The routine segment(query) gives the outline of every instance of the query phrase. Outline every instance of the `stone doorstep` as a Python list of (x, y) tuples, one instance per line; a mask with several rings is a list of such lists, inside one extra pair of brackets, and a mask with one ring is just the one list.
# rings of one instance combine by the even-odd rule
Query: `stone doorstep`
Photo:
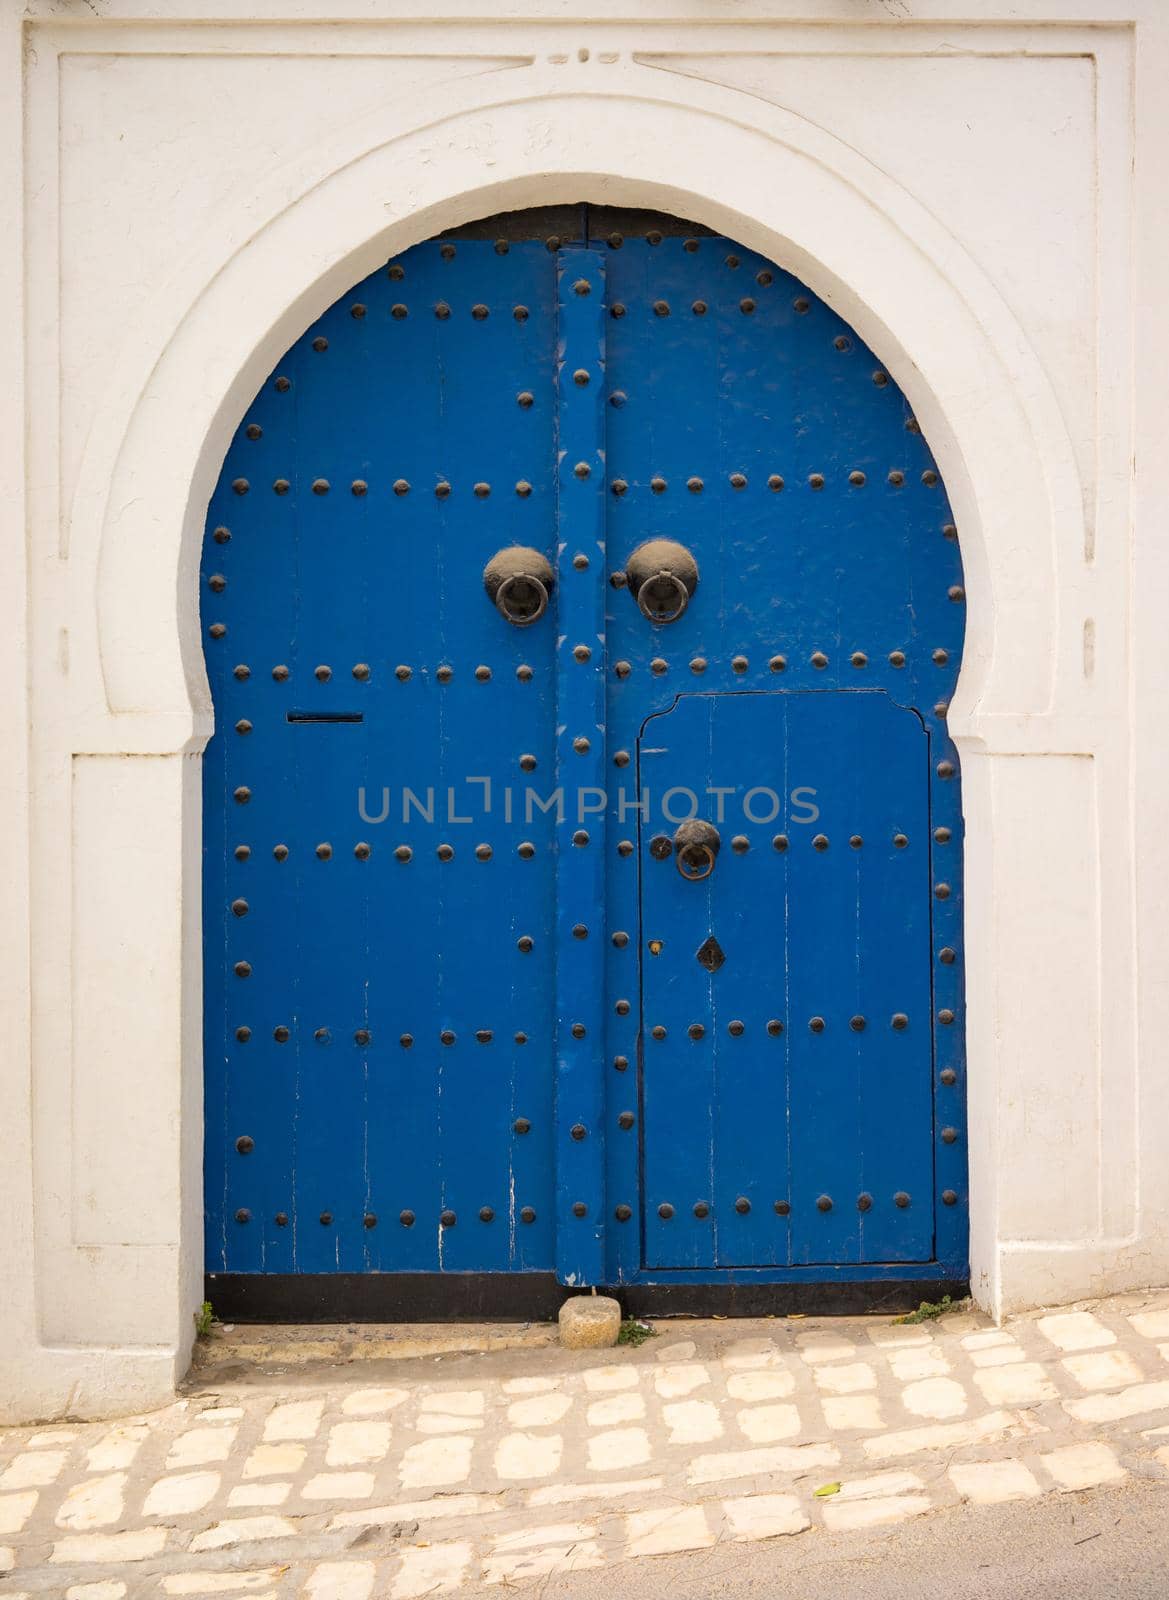
[(242, 1380), (237, 1363), (246, 1363), (261, 1367), (417, 1359), (450, 1354), (476, 1355), (502, 1351), (543, 1349), (558, 1343), (555, 1323), (493, 1322), (487, 1323), (347, 1324), (328, 1325), (215, 1323), (209, 1337), (196, 1345), (190, 1380), (196, 1384), (214, 1379), (214, 1369), (231, 1363), (233, 1384)]

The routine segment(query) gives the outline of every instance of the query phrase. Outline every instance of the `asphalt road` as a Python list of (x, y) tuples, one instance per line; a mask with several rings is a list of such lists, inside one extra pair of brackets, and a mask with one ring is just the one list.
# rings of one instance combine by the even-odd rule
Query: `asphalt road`
[[(788, 1600), (972, 1600), (1169, 1600), (1169, 1484), (1135, 1479), (1120, 1488), (1062, 1495), (999, 1507), (957, 1507), (929, 1514), (884, 1533), (828, 1534), (820, 1530), (758, 1544), (725, 1545), (690, 1555), (647, 1558), (523, 1585), (535, 1600)], [(498, 1597), (499, 1588), (460, 1591)]]

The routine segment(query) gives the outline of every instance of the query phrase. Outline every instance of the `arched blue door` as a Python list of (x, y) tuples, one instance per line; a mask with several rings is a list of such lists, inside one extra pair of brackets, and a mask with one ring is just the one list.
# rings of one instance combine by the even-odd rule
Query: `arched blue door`
[(523, 1303), (525, 1284), (761, 1284), (963, 1278), (966, 1265), (959, 776), (945, 716), (961, 658), (965, 605), (955, 528), (933, 460), (902, 395), (855, 333), (793, 277), (724, 239), (664, 228), (622, 237), (594, 222), (583, 242), (455, 237), (420, 245), (358, 285), (303, 335), (258, 394), (234, 438), (209, 510), (202, 576), (204, 634), (218, 726), (205, 758), (206, 1258), (220, 1304), (259, 1305), (257, 1286), (315, 1284), (326, 1306), (353, 1285), (378, 1288), (347, 1306), (404, 1308), (394, 1289), (462, 1284), (464, 1310), (496, 1274)]

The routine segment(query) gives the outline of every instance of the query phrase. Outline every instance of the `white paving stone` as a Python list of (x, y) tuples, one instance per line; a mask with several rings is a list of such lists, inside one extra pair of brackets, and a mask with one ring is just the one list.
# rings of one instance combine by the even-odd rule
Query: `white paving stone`
[(0, 1546), (0, 1575), (9, 1573), (15, 1565), (15, 1552), (13, 1548), (9, 1546)]
[(1032, 1473), (1022, 1462), (1010, 1460), (957, 1464), (950, 1467), (948, 1474), (957, 1492), (964, 1498), (976, 1504), (997, 1504), (1034, 1497), (1040, 1494), (1040, 1488)]
[(666, 1507), (631, 1513), (626, 1519), (627, 1553), (633, 1557), (708, 1548), (716, 1542), (718, 1534), (709, 1527), (703, 1506)]
[(838, 1465), (840, 1458), (839, 1452), (834, 1446), (826, 1444), (809, 1444), (795, 1447), (779, 1446), (705, 1454), (697, 1457), (690, 1463), (687, 1474), (690, 1485), (724, 1481), (770, 1473), (801, 1473), (814, 1467), (832, 1467)]
[(390, 1423), (383, 1421), (351, 1421), (336, 1424), (330, 1429), (326, 1454), (326, 1465), (333, 1467), (361, 1465), (380, 1461), (387, 1455), (390, 1442)]
[(708, 1370), (702, 1363), (675, 1363), (661, 1366), (654, 1374), (654, 1388), (659, 1397), (669, 1400), (681, 1399), (701, 1387), (708, 1385), (710, 1380)]
[(1169, 1339), (1169, 1308), (1157, 1311), (1140, 1313), (1129, 1316), (1128, 1320), (1138, 1334), (1149, 1339)]
[(281, 1404), (275, 1407), (266, 1419), (263, 1431), (263, 1441), (268, 1442), (278, 1442), (314, 1439), (319, 1429), (323, 1410), (323, 1400), (301, 1400)]
[(410, 1392), (406, 1389), (397, 1387), (382, 1387), (359, 1390), (346, 1396), (341, 1409), (346, 1416), (361, 1416), (381, 1414), (395, 1409), (407, 1400)]
[(518, 1550), (538, 1548), (545, 1545), (565, 1545), (596, 1538), (597, 1528), (590, 1523), (578, 1522), (540, 1525), (535, 1527), (516, 1530), (496, 1537), (493, 1541), (493, 1550), (502, 1553)]
[(496, 1502), (489, 1497), (468, 1494), (444, 1496), (429, 1500), (404, 1502), (341, 1512), (335, 1515), (329, 1523), (330, 1530), (358, 1527), (387, 1526), (400, 1523), (481, 1515), (498, 1508)]
[(544, 1486), (527, 1492), (527, 1504), (533, 1507), (550, 1507), (591, 1501), (612, 1500), (625, 1504), (637, 1496), (655, 1494), (663, 1488), (664, 1480), (660, 1478), (643, 1478), (632, 1480), (612, 1480), (593, 1484), (563, 1483)]
[(891, 1351), (889, 1358), (890, 1369), (897, 1380), (904, 1383), (945, 1376), (951, 1371), (951, 1365), (937, 1345), (929, 1345)]
[(54, 1544), (49, 1559), (54, 1564), (76, 1565), (135, 1562), (158, 1556), (164, 1550), (169, 1530), (159, 1527), (123, 1532), (76, 1534), (63, 1538)]
[(928, 1511), (932, 1505), (928, 1497), (919, 1495), (906, 1495), (890, 1498), (875, 1498), (841, 1502), (838, 1496), (820, 1502), (825, 1523), (830, 1531), (853, 1531), (898, 1523)]
[(74, 1430), (50, 1429), (36, 1433), (27, 1440), (27, 1449), (33, 1449), (52, 1448), (64, 1446), (74, 1442), (79, 1436)]
[(873, 1367), (866, 1363), (825, 1363), (814, 1368), (813, 1375), (816, 1386), (822, 1391), (837, 1394), (848, 1394), (876, 1389), (876, 1376)]
[(98, 1473), (120, 1470), (130, 1467), (151, 1431), (146, 1424), (131, 1424), (113, 1428), (87, 1451), (87, 1464), (89, 1472)]
[(638, 1387), (639, 1375), (636, 1367), (611, 1365), (603, 1367), (587, 1369), (583, 1374), (583, 1379), (586, 1389), (593, 1393), (617, 1391)]
[(312, 1600), (368, 1600), (372, 1593), (376, 1572), (375, 1563), (363, 1560), (323, 1562), (316, 1566), (306, 1581), (303, 1593)]
[(856, 1355), (856, 1346), (839, 1334), (820, 1332), (807, 1332), (797, 1336), (796, 1343), (802, 1358), (809, 1366), (825, 1362), (850, 1359)]
[(730, 1370), (752, 1370), (780, 1365), (782, 1358), (773, 1341), (766, 1338), (739, 1339), (730, 1345), (722, 1357), (723, 1366)]
[(657, 1361), (662, 1363), (683, 1362), (688, 1361), (696, 1355), (696, 1347), (693, 1341), (687, 1340), (680, 1340), (661, 1345), (656, 1348), (654, 1354)]
[(292, 1537), (296, 1532), (296, 1524), (286, 1518), (271, 1515), (220, 1521), (192, 1538), (189, 1548), (195, 1553), (231, 1548), (241, 1544), (277, 1538)]
[(256, 1509), (272, 1509), (285, 1504), (292, 1490), (292, 1484), (287, 1481), (268, 1480), (234, 1487), (228, 1492), (227, 1503), (229, 1509), (251, 1508)]
[(120, 1580), (108, 1579), (94, 1582), (74, 1584), (68, 1587), (65, 1592), (66, 1600), (122, 1600), (127, 1592), (127, 1585)]
[(784, 1494), (761, 1494), (722, 1500), (722, 1509), (727, 1521), (731, 1538), (737, 1541), (751, 1541), (801, 1533), (812, 1525), (796, 1496)]
[(593, 1435), (588, 1439), (588, 1467), (595, 1471), (614, 1471), (642, 1465), (651, 1459), (651, 1449), (649, 1437), (644, 1428), (630, 1427), (610, 1430)]
[(1126, 1474), (1111, 1448), (1103, 1442), (1089, 1442), (1062, 1447), (1042, 1455), (1040, 1459), (1058, 1487), (1065, 1491), (1074, 1491), (1123, 1480)]
[(404, 1453), (399, 1471), (402, 1488), (439, 1487), (464, 1482), (470, 1473), (473, 1440), (468, 1437), (445, 1436), (426, 1440), (410, 1445)]
[(901, 1399), (906, 1409), (914, 1415), (940, 1420), (962, 1416), (968, 1411), (968, 1400), (966, 1392), (961, 1384), (951, 1378), (929, 1378), (908, 1384), (902, 1391)]
[(886, 1426), (878, 1397), (870, 1395), (850, 1396), (825, 1396), (821, 1398), (821, 1405), (827, 1426), (834, 1430), (857, 1430), (878, 1431)]
[(239, 1421), (244, 1415), (244, 1408), (237, 1406), (216, 1406), (200, 1411), (195, 1419), (201, 1423)]
[(1037, 1328), (1047, 1340), (1061, 1350), (1068, 1352), (1099, 1348), (1116, 1344), (1117, 1336), (1092, 1314), (1088, 1312), (1071, 1312), (1046, 1316), (1038, 1319)]
[(306, 1457), (306, 1448), (302, 1443), (260, 1443), (253, 1448), (244, 1461), (242, 1475), (245, 1480), (271, 1475), (294, 1474), (300, 1471)]
[(1009, 1340), (1003, 1344), (983, 1349), (976, 1349), (969, 1352), (971, 1362), (975, 1367), (984, 1368), (997, 1367), (1026, 1361), (1026, 1352), (1015, 1341)]
[(0, 1477), (0, 1493), (31, 1488), (43, 1487), (53, 1484), (59, 1476), (67, 1459), (67, 1452), (46, 1450), (38, 1452), (29, 1452), (16, 1455)]
[(493, 1553), (483, 1562), (482, 1577), (487, 1584), (504, 1584), (510, 1587), (529, 1579), (605, 1565), (600, 1546), (593, 1540), (578, 1540), (573, 1542), (546, 1544), (538, 1547)]
[(142, 1513), (147, 1516), (174, 1516), (190, 1514), (203, 1509), (212, 1501), (220, 1486), (221, 1474), (213, 1471), (193, 1471), (193, 1472), (165, 1477), (152, 1484), (145, 1499)]
[(78, 1531), (84, 1531), (111, 1526), (121, 1519), (124, 1507), (125, 1473), (116, 1473), (97, 1478), (84, 1480), (69, 1489), (55, 1519), (58, 1526)]
[(0, 1495), (0, 1534), (7, 1535), (19, 1533), (31, 1516), (39, 1499), (38, 1491), (31, 1490), (22, 1492)]
[(300, 1492), (306, 1500), (324, 1500), (369, 1498), (373, 1491), (374, 1477), (372, 1473), (360, 1471), (318, 1473), (307, 1481)]
[(470, 1390), (446, 1391), (425, 1395), (420, 1402), (420, 1413), (434, 1413), (462, 1418), (482, 1417), (485, 1410), (485, 1394), (483, 1390)]
[(834, 1498), (840, 1500), (883, 1498), (895, 1495), (924, 1491), (925, 1485), (920, 1475), (911, 1472), (891, 1470), (856, 1478), (846, 1479)]
[(600, 1548), (595, 1541), (596, 1531), (589, 1523), (576, 1523), (544, 1525), (503, 1535), (495, 1541), (492, 1553), (484, 1564), (483, 1574), (486, 1582), (492, 1583), (571, 1571), (604, 1564)]
[(1004, 1329), (986, 1328), (963, 1336), (960, 1340), (961, 1346), (968, 1351), (982, 1350), (1003, 1345), (1014, 1345), (1016, 1342), (1011, 1334)]
[(453, 1433), (466, 1433), (470, 1430), (482, 1430), (484, 1426), (484, 1419), (480, 1417), (463, 1417), (434, 1413), (424, 1413), (418, 1417), (415, 1425), (418, 1432), (433, 1435)]
[(237, 1430), (233, 1425), (218, 1425), (192, 1429), (176, 1437), (171, 1444), (166, 1463), (168, 1469), (178, 1469), (226, 1461), (231, 1454)]
[(504, 1380), (501, 1384), (502, 1392), (509, 1395), (530, 1395), (546, 1393), (563, 1387), (559, 1379), (551, 1377), (525, 1376)]
[(495, 1471), (500, 1478), (511, 1480), (549, 1477), (559, 1470), (563, 1446), (562, 1437), (558, 1434), (517, 1432), (506, 1435), (500, 1442), (495, 1453)]
[(161, 1582), (164, 1593), (175, 1596), (244, 1593), (263, 1588), (278, 1581), (283, 1569), (275, 1566), (245, 1572), (215, 1571), (186, 1571), (165, 1576)]
[(932, 1449), (943, 1449), (1013, 1436), (1021, 1430), (1009, 1413), (996, 1411), (977, 1418), (898, 1431), (862, 1441), (863, 1451), (872, 1459), (888, 1459)]
[(933, 1337), (929, 1331), (921, 1327), (910, 1325), (883, 1325), (867, 1329), (869, 1339), (880, 1348), (889, 1349), (914, 1346), (925, 1346), (933, 1343)]
[(1085, 1390), (1116, 1388), (1139, 1384), (1144, 1376), (1139, 1366), (1126, 1352), (1118, 1350), (1105, 1351), (1066, 1356), (1060, 1364)]
[(412, 1600), (417, 1597), (453, 1590), (460, 1587), (468, 1573), (472, 1557), (472, 1545), (462, 1541), (404, 1549), (401, 1553), (400, 1566), (389, 1591), (392, 1600)]
[(737, 1372), (729, 1376), (726, 1381), (727, 1392), (733, 1399), (749, 1402), (786, 1398), (794, 1393), (795, 1381), (791, 1372), (784, 1368), (776, 1370)]
[(800, 1416), (796, 1405), (781, 1403), (741, 1409), (737, 1414), (738, 1425), (745, 1437), (755, 1444), (765, 1444), (796, 1437), (800, 1431)]
[(645, 1403), (640, 1394), (624, 1393), (590, 1403), (587, 1409), (587, 1422), (590, 1427), (607, 1427), (639, 1421), (645, 1417)]
[(1064, 1401), (1064, 1408), (1076, 1421), (1098, 1423), (1120, 1420), (1132, 1416), (1169, 1407), (1169, 1380), (1135, 1385), (1113, 1394), (1097, 1394)]
[(550, 1392), (515, 1401), (507, 1409), (508, 1420), (513, 1426), (522, 1429), (555, 1425), (563, 1419), (572, 1406), (572, 1397), (562, 1393)]
[(695, 1444), (713, 1442), (722, 1437), (724, 1429), (719, 1409), (713, 1402), (701, 1400), (683, 1400), (665, 1403), (662, 1408), (663, 1418), (669, 1431), (669, 1443), (674, 1444)]

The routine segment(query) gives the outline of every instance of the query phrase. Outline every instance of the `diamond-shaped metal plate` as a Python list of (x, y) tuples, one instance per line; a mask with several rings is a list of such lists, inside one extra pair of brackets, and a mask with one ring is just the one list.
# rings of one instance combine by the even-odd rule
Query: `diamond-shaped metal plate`
[(724, 964), (726, 957), (716, 938), (712, 934), (705, 940), (696, 953), (696, 959), (706, 970), (712, 973), (716, 971)]

